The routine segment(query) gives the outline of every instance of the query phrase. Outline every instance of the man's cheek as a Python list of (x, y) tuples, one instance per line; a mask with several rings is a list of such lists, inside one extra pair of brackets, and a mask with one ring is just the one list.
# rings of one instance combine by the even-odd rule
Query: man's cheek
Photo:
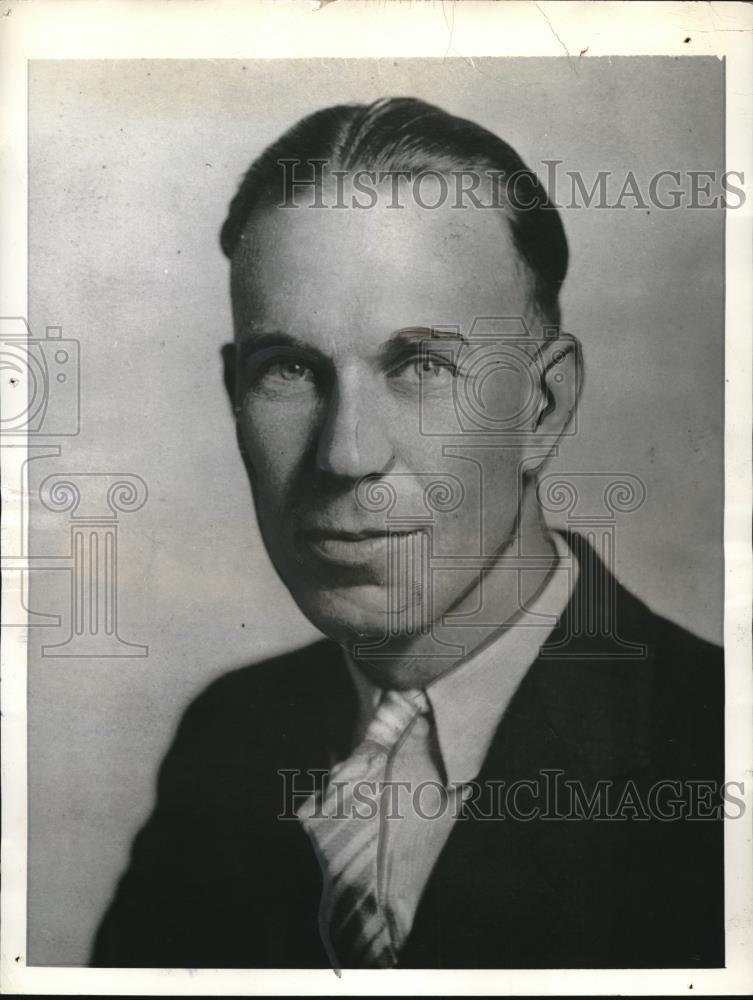
[(291, 475), (291, 470), (295, 467), (297, 458), (296, 450), (291, 448), (290, 435), (282, 432), (279, 422), (271, 423), (257, 419), (251, 415), (244, 422), (242, 429), (242, 439), (244, 450), (252, 468), (255, 485), (259, 490), (278, 492), (284, 488)]

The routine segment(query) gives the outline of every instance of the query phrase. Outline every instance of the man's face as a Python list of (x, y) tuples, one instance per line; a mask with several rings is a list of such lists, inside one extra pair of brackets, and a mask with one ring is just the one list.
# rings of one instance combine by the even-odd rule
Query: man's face
[[(250, 466), (259, 526), (273, 563), (304, 614), (326, 634), (340, 641), (410, 635), (455, 606), (478, 580), (478, 569), (461, 558), (486, 555), (505, 544), (514, 530), (520, 497), (521, 446), (465, 450), (458, 414), (458, 394), (503, 423), (525, 407), (531, 384), (515, 364), (506, 364), (492, 339), (488, 348), (460, 344), (478, 317), (523, 317), (529, 314), (530, 286), (500, 211), (443, 206), (432, 211), (414, 203), (406, 190), (402, 209), (391, 208), (388, 194), (372, 209), (269, 208), (254, 213), (233, 262), (233, 294), (238, 352), (237, 393), (240, 437)], [(455, 330), (446, 340), (430, 334), (438, 328)], [(423, 201), (433, 203), (423, 187)]]

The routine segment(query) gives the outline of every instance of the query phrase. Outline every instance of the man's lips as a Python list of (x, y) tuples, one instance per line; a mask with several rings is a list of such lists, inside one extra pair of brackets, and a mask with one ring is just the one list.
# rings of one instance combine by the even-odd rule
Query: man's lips
[(321, 559), (332, 564), (353, 566), (367, 564), (379, 559), (385, 559), (391, 539), (395, 539), (392, 544), (402, 545), (421, 534), (421, 529), (406, 531), (387, 531), (383, 529), (351, 531), (311, 529), (303, 532), (303, 539), (306, 545)]

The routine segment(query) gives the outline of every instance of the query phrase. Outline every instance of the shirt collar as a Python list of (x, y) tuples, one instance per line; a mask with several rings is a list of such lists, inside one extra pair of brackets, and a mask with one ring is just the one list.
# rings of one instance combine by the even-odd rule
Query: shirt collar
[[(440, 751), (448, 785), (470, 782), (478, 775), (495, 733), (515, 692), (549, 636), (570, 599), (578, 577), (578, 560), (561, 534), (553, 532), (551, 536), (557, 555), (557, 561), (545, 585), (530, 605), (505, 628), (445, 674), (427, 686), (426, 691), (432, 709)], [(356, 740), (360, 741), (377, 706), (381, 693), (346, 653), (346, 660), (357, 691), (359, 713)]]
[(514, 619), (512, 623), (451, 670), (430, 684), (426, 690), (433, 711), (437, 734), (448, 784), (470, 782), (478, 775), (495, 733), (513, 696), (565, 608), (577, 581), (578, 568), (575, 556), (562, 536), (553, 532), (552, 538), (557, 554), (557, 561), (545, 585), (531, 604)]

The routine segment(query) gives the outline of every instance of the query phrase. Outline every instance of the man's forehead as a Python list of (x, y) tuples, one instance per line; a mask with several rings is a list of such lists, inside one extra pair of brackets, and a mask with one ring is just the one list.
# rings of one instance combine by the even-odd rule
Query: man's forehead
[(301, 277), (347, 280), (350, 274), (361, 276), (369, 272), (375, 281), (381, 274), (394, 278), (429, 279), (454, 275), (470, 280), (519, 268), (519, 258), (506, 225), (498, 217), (478, 215), (476, 219), (434, 215), (423, 212), (411, 215), (376, 211), (357, 213), (349, 208), (346, 212), (304, 211), (291, 215), (279, 208), (256, 220), (252, 219), (247, 234), (252, 278), (259, 278), (274, 270), (294, 266)]
[(501, 209), (453, 208), (449, 203), (430, 210), (408, 200), (402, 208), (393, 208), (386, 199), (370, 208), (265, 207), (252, 213), (233, 261), (233, 292), (237, 304), (267, 317), (273, 324), (286, 324), (320, 313), (331, 323), (334, 312), (344, 322), (372, 315), (381, 316), (385, 327), (393, 329), (409, 325), (438, 326), (470, 323), (475, 315), (488, 315), (490, 310), (508, 314), (525, 311), (531, 294), (531, 279), (513, 243), (509, 225)]
[(334, 191), (329, 182), (314, 191), (305, 189), (302, 194), (282, 203), (267, 202), (252, 212), (244, 230), (241, 242), (256, 250), (294, 249), (297, 242), (304, 241), (307, 247), (318, 244), (325, 251), (332, 245), (331, 241), (342, 239), (363, 244), (365, 250), (378, 251), (382, 245), (393, 254), (409, 253), (416, 248), (428, 249), (427, 244), (438, 254), (456, 255), (463, 246), (478, 246), (508, 252), (513, 249), (507, 208), (485, 203), (478, 205), (431, 193), (431, 186), (438, 182), (430, 175), (419, 190), (405, 181), (397, 192), (385, 182), (375, 185), (367, 199), (348, 183)]

